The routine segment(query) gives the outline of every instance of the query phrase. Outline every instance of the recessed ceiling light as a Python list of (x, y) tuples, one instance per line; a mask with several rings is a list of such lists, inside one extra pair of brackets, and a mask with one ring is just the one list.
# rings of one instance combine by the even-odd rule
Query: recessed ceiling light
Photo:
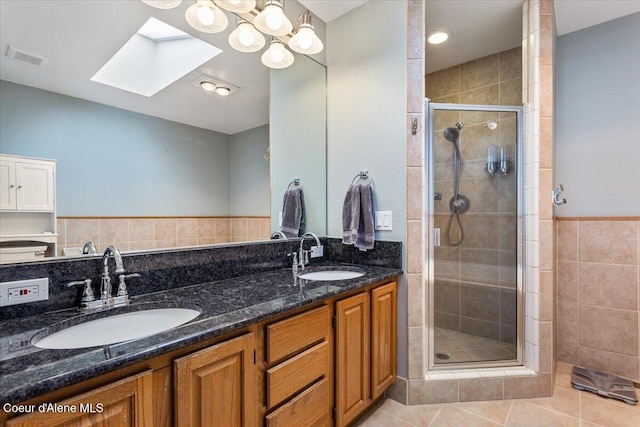
[(231, 95), (240, 90), (240, 88), (236, 86), (218, 78), (213, 76), (203, 74), (193, 81), (192, 86), (199, 87), (205, 91), (210, 93), (214, 93), (220, 96), (226, 96)]
[(218, 95), (222, 96), (226, 96), (230, 94), (231, 90), (229, 88), (222, 86), (220, 86), (215, 88), (215, 90)]
[(213, 83), (209, 81), (204, 81), (200, 83), (201, 88), (206, 91), (211, 92), (212, 92), (216, 90), (216, 85)]
[(436, 44), (441, 44), (448, 40), (451, 34), (451, 32), (447, 30), (439, 30), (433, 32), (428, 35), (427, 40), (429, 44), (438, 45)]

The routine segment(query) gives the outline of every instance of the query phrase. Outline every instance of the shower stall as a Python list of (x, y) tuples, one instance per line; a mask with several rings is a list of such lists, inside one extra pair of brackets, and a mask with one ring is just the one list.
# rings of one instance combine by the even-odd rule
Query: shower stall
[(521, 141), (522, 125), (522, 107), (430, 103), (427, 99), (426, 176), (426, 203), (428, 223), (426, 230), (428, 297), (429, 370), (460, 368), (521, 365), (523, 341), (523, 270), (524, 248), (522, 212), (523, 176), (522, 172), (523, 150)]

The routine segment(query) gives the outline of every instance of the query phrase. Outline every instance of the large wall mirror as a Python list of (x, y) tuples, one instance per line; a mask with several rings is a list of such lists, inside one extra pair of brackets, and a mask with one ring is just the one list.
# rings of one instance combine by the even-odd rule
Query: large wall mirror
[[(326, 71), (321, 59), (295, 54), (295, 64), (283, 70), (271, 70), (261, 63), (261, 52), (243, 54), (231, 48), (227, 40), (239, 19), (228, 12), (229, 28), (214, 35), (193, 30), (184, 19), (189, 1), (170, 11), (153, 8), (140, 1), (35, 1), (3, 0), (0, 4), (2, 55), (0, 63), (0, 154), (56, 160), (56, 200), (58, 256), (72, 254), (87, 241), (94, 241), (100, 253), (109, 244), (117, 244), (123, 251), (192, 246), (267, 239), (278, 229), (284, 191), (294, 178), (299, 178), (306, 196), (306, 230), (326, 235)], [(223, 51), (201, 64), (190, 56), (177, 62), (193, 61), (195, 67), (149, 97), (90, 80), (110, 58), (152, 17)], [(191, 51), (181, 35), (146, 35), (144, 41), (160, 49), (177, 44), (179, 56)], [(21, 228), (24, 215), (16, 221), (16, 213), (1, 210), (0, 235), (17, 234), (11, 227)], [(239, 89), (226, 97), (201, 89), (199, 82), (210, 78)], [(143, 86), (160, 77), (149, 73), (138, 56), (138, 66), (129, 73)], [(45, 58), (41, 66), (5, 55), (10, 48)], [(300, 5), (293, 0), (286, 5), (289, 18), (295, 21)], [(54, 231), (35, 213), (27, 215), (42, 224), (42, 231)], [(171, 54), (164, 53), (161, 60), (171, 60)], [(317, 19), (316, 28), (325, 26)]]

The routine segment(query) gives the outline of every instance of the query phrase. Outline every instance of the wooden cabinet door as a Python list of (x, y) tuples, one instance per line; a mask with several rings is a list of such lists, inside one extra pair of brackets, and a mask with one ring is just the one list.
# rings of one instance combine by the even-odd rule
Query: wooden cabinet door
[(358, 416), (368, 405), (371, 401), (370, 392), (370, 335), (370, 310), (369, 295), (365, 292), (336, 302), (336, 425), (340, 427), (346, 425)]
[(175, 383), (175, 409), (176, 415), (175, 426), (180, 427), (198, 427), (255, 426), (257, 422), (257, 386), (256, 381), (258, 373), (254, 364), (254, 333), (249, 333), (210, 347), (174, 361)]
[(396, 337), (397, 329), (396, 324), (397, 290), (396, 281), (371, 290), (371, 297), (372, 320), (371, 331), (372, 350), (371, 358), (372, 362), (371, 369), (372, 399), (379, 397), (385, 389), (396, 381)]
[(15, 169), (15, 162), (11, 161), (0, 160), (0, 209), (7, 209), (16, 210), (16, 201), (15, 194), (16, 196)]
[(32, 211), (54, 211), (54, 166), (50, 163), (36, 163), (16, 162), (16, 202), (17, 210)]
[[(63, 411), (57, 412), (50, 407), (45, 407), (45, 412), (39, 412), (37, 404), (35, 412), (11, 419), (6, 422), (7, 427), (33, 427), (40, 426), (45, 427), (72, 426), (113, 427), (153, 427), (153, 420), (152, 371), (147, 372), (118, 381), (64, 401), (57, 403), (59, 408), (67, 408)], [(75, 413), (70, 409), (75, 407)]]

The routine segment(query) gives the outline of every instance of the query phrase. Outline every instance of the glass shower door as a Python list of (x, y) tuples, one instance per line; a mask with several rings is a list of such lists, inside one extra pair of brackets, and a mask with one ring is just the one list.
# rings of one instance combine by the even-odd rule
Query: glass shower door
[(521, 108), (515, 107), (448, 104), (430, 104), (429, 129), (429, 216), (430, 220), (429, 255), (431, 366), (450, 364), (467, 366), (471, 364), (517, 364), (520, 354), (519, 348), (522, 280), (518, 277), (522, 248), (519, 191)]

